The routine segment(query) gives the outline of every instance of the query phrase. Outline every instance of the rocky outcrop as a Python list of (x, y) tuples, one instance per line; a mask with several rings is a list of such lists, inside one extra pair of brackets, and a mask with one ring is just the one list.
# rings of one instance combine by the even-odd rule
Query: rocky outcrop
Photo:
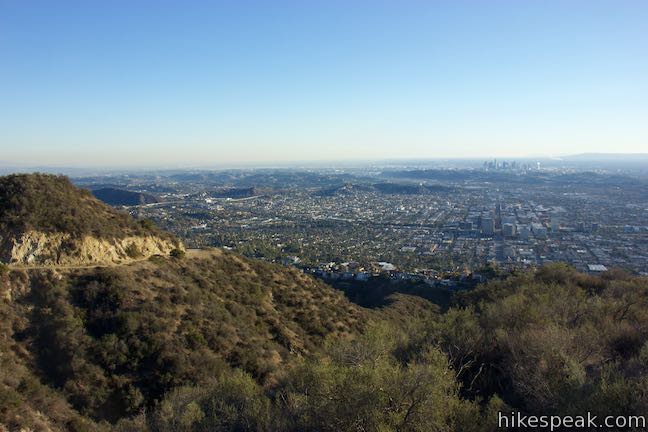
[(0, 261), (12, 265), (41, 266), (67, 266), (106, 265), (120, 263), (126, 263), (156, 255), (168, 255), (175, 248), (183, 249), (182, 244), (172, 240), (150, 235), (146, 236), (126, 236), (122, 238), (107, 239), (88, 236), (76, 238), (66, 233), (47, 233), (36, 231), (27, 231), (16, 237), (0, 238)]

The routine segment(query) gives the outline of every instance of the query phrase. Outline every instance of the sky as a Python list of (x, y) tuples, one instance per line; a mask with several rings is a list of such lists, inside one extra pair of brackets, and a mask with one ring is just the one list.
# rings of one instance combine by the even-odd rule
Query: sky
[(0, 0), (0, 163), (78, 166), (219, 166), (238, 163), (419, 158), (558, 156), (586, 152), (648, 153), (648, 4), (645, 0), (473, 1), (344, 0), (306, 1)]

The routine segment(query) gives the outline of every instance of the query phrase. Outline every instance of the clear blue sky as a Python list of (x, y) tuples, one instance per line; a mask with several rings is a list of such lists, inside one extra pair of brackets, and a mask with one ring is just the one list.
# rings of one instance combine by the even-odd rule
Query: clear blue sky
[(0, 161), (90, 166), (171, 165), (378, 158), (556, 155), (584, 152), (648, 152), (648, 0), (474, 1), (240, 1), (0, 0)]

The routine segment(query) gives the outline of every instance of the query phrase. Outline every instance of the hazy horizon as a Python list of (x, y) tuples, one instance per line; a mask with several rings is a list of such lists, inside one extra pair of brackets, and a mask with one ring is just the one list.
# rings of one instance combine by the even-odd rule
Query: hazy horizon
[(525, 163), (534, 166), (539, 162), (543, 168), (565, 168), (569, 167), (589, 170), (598, 168), (645, 172), (648, 161), (648, 153), (585, 153), (576, 155), (566, 155), (559, 157), (510, 157), (418, 158), (351, 159), (276, 161), (259, 162), (251, 161), (193, 164), (184, 163), (170, 164), (122, 164), (118, 165), (100, 164), (46, 164), (12, 163), (0, 159), (0, 174), (38, 172), (44, 172), (73, 175), (132, 173), (159, 172), (206, 171), (249, 170), (293, 170), (348, 169), (405, 168), (414, 169), (437, 168), (445, 169), (452, 168), (464, 169), (469, 168), (481, 168), (484, 162), (490, 162), (494, 160), (512, 162)]
[(611, 3), (586, 1), (529, 3), (464, 1), (451, 4), (416, 2), (329, 2), (315, 5), (292, 2), (253, 3), (153, 2), (4, 2), (0, 4), (0, 162), (7, 165), (79, 167), (194, 167), (320, 163), (343, 161), (430, 159), (550, 158), (585, 153), (643, 153), (648, 146), (648, 29), (648, 3), (628, 0)]

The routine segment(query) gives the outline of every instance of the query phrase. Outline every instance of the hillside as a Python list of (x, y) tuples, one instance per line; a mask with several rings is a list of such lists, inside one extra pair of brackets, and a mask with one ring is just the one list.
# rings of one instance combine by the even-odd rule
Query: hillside
[(155, 203), (159, 202), (155, 196), (149, 194), (108, 187), (105, 188), (93, 189), (92, 194), (98, 199), (109, 205), (118, 206), (130, 206)]
[(66, 177), (40, 174), (0, 176), (0, 262), (15, 264), (46, 265), (74, 265), (121, 262), (157, 254), (167, 254), (175, 248), (181, 247), (179, 241), (169, 234), (162, 232), (146, 221), (136, 221), (127, 214), (118, 211), (97, 200), (89, 191), (76, 188)]
[(42, 270), (2, 270), (0, 285), (0, 430), (115, 431), (125, 432), (222, 431), (497, 431), (497, 411), (549, 415), (643, 415), (648, 408), (648, 281), (615, 271), (595, 278), (558, 264), (494, 281), (458, 296), (452, 307), (442, 313), (424, 299), (397, 294), (389, 306), (372, 311), (352, 305), (341, 293), (295, 270), (243, 258), (227, 251), (190, 251), (185, 258), (154, 257), (149, 260), (110, 268)]
[[(236, 369), (244, 371), (260, 383), (275, 384), (282, 370), (314, 352), (327, 336), (342, 340), (359, 331), (366, 322), (367, 314), (347, 301), (341, 293), (297, 271), (246, 259), (226, 251), (191, 251), (183, 259), (155, 257), (145, 261), (111, 268), (5, 271), (0, 286), (0, 321), (3, 330), (0, 351), (0, 392), (10, 398), (12, 406), (0, 411), (0, 424), (9, 427), (45, 423), (53, 430), (64, 430), (70, 422), (115, 421), (152, 405), (174, 387), (204, 385)], [(40, 412), (50, 417), (42, 420)]]

